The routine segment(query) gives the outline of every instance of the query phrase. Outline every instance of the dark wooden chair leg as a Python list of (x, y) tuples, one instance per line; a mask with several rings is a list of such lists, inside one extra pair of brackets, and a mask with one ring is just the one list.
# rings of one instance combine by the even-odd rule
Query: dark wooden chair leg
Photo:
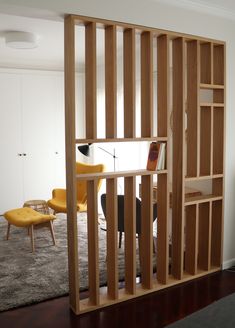
[(11, 224), (8, 222), (7, 232), (6, 239), (7, 241), (9, 239), (10, 231)]
[(50, 230), (53, 241), (53, 244), (56, 245), (56, 241), (53, 227), (53, 221), (51, 220), (50, 219), (49, 224)]
[(119, 248), (121, 248), (122, 240), (122, 232), (119, 232)]

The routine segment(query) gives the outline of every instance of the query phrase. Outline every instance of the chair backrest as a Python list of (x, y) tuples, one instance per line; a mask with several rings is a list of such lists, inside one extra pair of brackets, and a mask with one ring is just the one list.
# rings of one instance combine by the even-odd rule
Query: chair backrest
[[(118, 195), (118, 231), (120, 232), (124, 232), (124, 195)], [(136, 196), (136, 233), (141, 233), (141, 202)], [(106, 194), (102, 194), (101, 197), (101, 203), (102, 209), (104, 213), (104, 214), (106, 218)], [(153, 207), (153, 220), (154, 222), (157, 217), (157, 204), (154, 204)]]
[[(106, 167), (102, 164), (92, 165), (79, 162), (77, 162), (76, 165), (76, 173), (78, 174), (95, 173), (99, 173), (104, 172), (105, 168)], [(86, 203), (87, 199), (87, 182), (85, 181), (78, 181), (77, 184), (77, 199), (79, 203)], [(98, 192), (100, 188), (102, 181), (103, 180), (99, 179), (98, 184)]]

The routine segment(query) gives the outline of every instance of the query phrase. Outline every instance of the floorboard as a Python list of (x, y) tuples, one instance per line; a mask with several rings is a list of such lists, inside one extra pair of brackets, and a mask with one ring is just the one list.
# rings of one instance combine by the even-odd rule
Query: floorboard
[(5, 328), (37, 328), (41, 327), (46, 328), (53, 327), (60, 328), (64, 327), (72, 328), (76, 327), (83, 328), (116, 328), (120, 327), (124, 328), (129, 327), (141, 328), (156, 327), (163, 327), (192, 313), (200, 309), (225, 296), (235, 292), (235, 272), (225, 270), (179, 285), (136, 299), (79, 316), (74, 315), (69, 308), (69, 302), (68, 297), (62, 297), (52, 300), (43, 302), (38, 304), (0, 313), (0, 327)]

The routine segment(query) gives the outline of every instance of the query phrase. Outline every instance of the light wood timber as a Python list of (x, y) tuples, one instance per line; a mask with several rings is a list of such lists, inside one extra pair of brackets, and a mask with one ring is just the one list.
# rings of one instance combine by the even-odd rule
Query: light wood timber
[(88, 242), (88, 273), (89, 293), (89, 297), (91, 305), (99, 305), (99, 257), (98, 250), (99, 252), (98, 235), (98, 221), (97, 198), (97, 194), (98, 190), (97, 186), (98, 182), (99, 181), (96, 180), (92, 181), (87, 181), (87, 220)]
[(211, 194), (207, 194), (209, 195), (203, 195), (199, 196), (189, 197), (185, 200), (185, 206), (194, 205), (192, 204), (206, 203), (212, 200), (218, 200), (222, 199), (222, 196), (218, 196)]
[(75, 313), (79, 313), (79, 277), (78, 254), (77, 227), (77, 211), (76, 180), (76, 169), (75, 146), (75, 31), (74, 20), (70, 15), (65, 18), (65, 125), (66, 133), (65, 131), (66, 147), (66, 177), (67, 199), (67, 216), (68, 250), (69, 285), (70, 306)]
[[(169, 263), (169, 246), (168, 237), (169, 231), (168, 222), (169, 200), (169, 191), (168, 174), (158, 176), (158, 203), (157, 208), (158, 212), (157, 219), (157, 249), (156, 253), (158, 266), (157, 273), (157, 280), (161, 283), (166, 284), (168, 279)], [(158, 86), (157, 91), (158, 102), (157, 121), (158, 136), (165, 136), (169, 134), (169, 93), (169, 76), (170, 72), (169, 53), (169, 39), (168, 35), (162, 35), (157, 38), (157, 68), (158, 66), (157, 83)], [(169, 159), (170, 157), (168, 144), (166, 144), (166, 162), (168, 168), (169, 166)]]
[(200, 175), (208, 175), (212, 174), (211, 169), (211, 130), (212, 132), (211, 125), (211, 107), (201, 107), (200, 114)]
[(135, 105), (135, 99), (136, 79), (135, 68), (136, 70), (135, 63), (136, 63), (135, 58), (136, 54), (135, 53), (135, 29), (127, 29), (123, 31), (124, 41), (124, 49), (123, 47), (124, 55), (124, 138), (134, 138), (136, 134), (135, 127), (135, 114), (136, 110)]
[(198, 154), (198, 111), (199, 97), (198, 93), (199, 83), (199, 68), (200, 70), (199, 61), (199, 41), (191, 41), (187, 43), (187, 107), (186, 111), (187, 115), (187, 176), (197, 176), (197, 172), (198, 160), (197, 162)]
[(214, 118), (213, 123), (213, 174), (219, 174), (223, 173), (223, 162), (224, 142), (224, 110), (219, 108), (213, 107)]
[(222, 211), (223, 207), (222, 205), (223, 201), (221, 200), (219, 201), (213, 201), (212, 204), (212, 221), (211, 242), (211, 264), (214, 265), (220, 266), (222, 262), (222, 238), (223, 234), (221, 233), (223, 230), (223, 215)]
[(106, 200), (106, 210), (107, 232), (107, 275), (108, 297), (111, 299), (118, 299), (118, 276), (117, 253), (117, 181), (114, 177), (106, 180), (106, 191), (107, 195)]
[(153, 129), (153, 37), (151, 32), (142, 32), (141, 37), (141, 137), (152, 137)]
[(157, 248), (156, 252), (157, 260), (157, 279), (159, 283), (166, 284), (168, 279), (169, 269), (169, 223), (168, 219), (169, 211), (169, 189), (167, 181), (168, 178), (166, 173), (165, 175), (158, 175), (158, 190), (161, 192), (158, 192), (157, 215)]
[[(111, 246), (108, 251), (108, 294), (100, 296), (100, 305), (91, 304), (90, 299), (78, 302), (78, 310), (71, 306), (75, 313), (81, 313), (109, 305), (178, 283), (212, 272), (220, 268), (222, 257), (222, 237), (220, 233), (220, 244), (213, 255), (211, 244), (215, 243), (212, 230), (217, 237), (223, 228), (223, 204), (224, 164), (221, 171), (216, 172), (214, 168), (214, 151), (216, 140), (214, 134), (218, 110), (222, 116), (222, 124), (225, 124), (224, 114), (225, 104), (225, 85), (220, 81), (225, 81), (224, 73), (225, 63), (225, 42), (202, 38), (151, 28), (147, 28), (135, 25), (79, 16), (72, 16), (73, 23), (82, 24), (88, 32), (87, 26), (95, 25), (93, 37), (98, 27), (106, 30), (115, 26), (115, 30), (124, 32), (124, 45), (128, 38), (132, 41), (124, 46), (132, 49), (124, 52), (124, 58), (130, 59), (130, 66), (129, 79), (134, 78), (135, 70), (134, 59), (134, 39), (138, 33), (141, 38), (141, 68), (145, 83), (142, 79), (141, 91), (144, 111), (142, 109), (141, 138), (135, 138), (134, 113), (129, 110), (130, 122), (124, 122), (124, 126), (130, 124), (130, 132), (124, 132), (124, 138), (111, 137), (103, 138), (96, 138), (96, 121), (90, 129), (95, 136), (88, 136), (84, 139), (76, 139), (74, 144), (69, 146), (75, 148), (75, 143), (117, 142), (140, 141), (168, 141), (169, 128), (168, 113), (169, 92), (166, 85), (168, 77), (166, 62), (169, 60), (163, 57), (169, 50), (165, 48), (167, 41), (173, 42), (173, 106), (174, 110), (173, 125), (173, 193), (175, 197), (173, 203), (172, 268), (173, 278), (168, 274), (167, 259), (162, 260), (159, 255), (159, 269), (157, 273), (157, 281), (153, 280), (152, 267), (148, 265), (152, 258), (152, 236), (150, 242), (145, 229), (150, 222), (151, 204), (152, 190), (149, 186), (153, 174), (158, 174), (158, 181), (161, 194), (158, 200), (159, 220), (159, 225), (161, 233), (159, 249), (164, 249), (162, 254), (167, 253), (166, 231), (168, 228), (161, 218), (167, 215), (169, 204), (168, 170), (150, 172), (145, 170), (116, 172), (107, 172), (100, 176), (94, 175), (76, 176), (77, 179), (83, 179), (95, 184), (99, 178), (107, 179), (107, 194), (110, 198), (109, 205), (111, 224), (107, 229), (107, 238)], [(134, 198), (133, 182), (138, 174), (146, 181), (147, 194), (144, 189), (145, 203), (143, 213), (149, 217), (143, 231), (145, 237), (141, 235), (141, 254), (145, 253), (147, 256), (141, 264), (143, 271), (142, 286), (135, 286), (134, 276), (133, 259), (126, 260), (131, 283), (127, 284), (125, 290), (117, 291), (117, 226), (117, 212), (116, 178), (124, 177), (126, 184), (126, 197), (132, 202)], [(211, 89), (213, 93), (213, 101), (208, 103), (200, 102), (201, 109), (197, 114), (197, 140), (196, 173), (186, 175), (184, 164), (185, 144), (185, 109), (186, 83), (188, 79), (188, 98), (191, 92), (197, 98), (201, 89)], [(158, 61), (161, 56), (162, 66), (159, 66), (158, 73), (163, 78), (158, 80), (158, 126), (158, 137), (152, 137), (152, 117), (153, 69), (152, 56), (153, 52), (152, 41), (158, 37)], [(185, 181), (192, 181), (212, 179), (212, 195), (202, 195), (185, 199), (184, 193)], [(192, 208), (196, 208), (196, 219), (191, 226), (186, 227), (186, 234), (192, 235), (191, 244), (186, 239), (186, 258), (192, 253), (192, 258), (185, 264), (185, 268), (192, 273), (187, 274), (183, 271), (184, 227), (184, 210), (189, 213)], [(189, 48), (197, 43), (197, 67), (198, 81), (193, 93), (191, 89), (190, 83), (196, 83), (189, 74), (190, 70), (195, 73), (193, 61), (196, 57), (195, 53), (188, 60), (189, 67), (186, 80), (186, 49), (185, 42), (190, 43)], [(208, 173), (201, 175), (201, 157), (207, 162), (201, 149), (202, 139), (208, 137), (206, 144), (210, 143), (209, 156), (210, 160)], [(199, 239), (199, 263), (202, 267), (202, 272), (195, 262), (197, 250), (197, 229), (205, 230), (206, 236), (204, 243)], [(206, 106), (211, 112), (209, 133), (205, 132), (206, 124), (201, 121), (207, 121)], [(129, 81), (130, 95), (129, 105), (134, 102), (134, 83)], [(197, 219), (207, 216), (207, 206), (209, 206), (209, 214), (207, 222), (198, 226)], [(126, 242), (133, 252), (134, 230)], [(222, 211), (222, 217), (218, 214), (214, 221), (214, 203), (218, 204), (218, 212)], [(169, 168), (169, 147), (167, 147), (167, 168)], [(124, 210), (131, 217), (132, 207)], [(112, 73), (112, 64), (105, 64)], [(93, 47), (90, 51), (94, 54), (94, 47), (95, 43), (93, 38)], [(191, 128), (187, 125), (188, 133), (192, 133)], [(112, 90), (108, 96), (113, 100)], [(92, 115), (96, 118), (96, 107)], [(216, 267), (210, 266), (214, 260)], [(96, 75), (92, 74), (91, 78), (96, 79)], [(145, 65), (150, 61), (150, 68)], [(222, 134), (224, 140), (224, 128)]]
[(153, 251), (153, 216), (152, 193), (152, 178), (149, 174), (148, 176), (142, 176), (141, 179), (142, 189), (141, 212), (141, 234), (140, 238), (141, 246), (140, 252), (141, 272), (141, 281), (143, 288), (151, 289), (153, 285), (153, 265), (152, 261)]
[(86, 117), (86, 138), (91, 138), (95, 139), (97, 135), (97, 122), (96, 101), (97, 103), (96, 96), (97, 91), (96, 88), (96, 22), (89, 22), (85, 27), (85, 83)]
[(158, 36), (162, 34), (166, 34), (169, 36), (170, 40), (172, 40), (178, 37), (183, 37), (187, 41), (194, 40), (192, 39), (197, 39), (203, 43), (208, 42), (213, 42), (216, 44), (221, 45), (225, 44), (225, 42), (220, 40), (217, 40), (209, 38), (201, 37), (193, 35), (167, 30), (144, 26), (122, 22), (114, 21), (109, 20), (79, 15), (71, 15), (72, 19), (73, 19), (75, 24), (83, 26), (90, 22), (96, 22), (97, 24), (97, 28), (101, 28), (101, 29), (105, 28), (105, 26), (112, 24), (116, 25), (118, 26), (120, 31), (124, 31), (123, 30), (128, 28), (132, 28), (136, 29), (136, 34), (140, 34), (143, 32), (141, 31), (146, 31), (153, 32), (154, 36)]
[(156, 291), (159, 291), (168, 287), (174, 286), (181, 283), (187, 282), (187, 281), (202, 277), (209, 274), (209, 273), (213, 273), (221, 270), (220, 267), (213, 267), (208, 271), (200, 270), (199, 269), (197, 274), (193, 276), (189, 274), (185, 273), (184, 274), (182, 278), (182, 280), (176, 280), (171, 274), (169, 277), (167, 285), (163, 284), (159, 284), (158, 282), (154, 281), (153, 283), (153, 287), (151, 290), (143, 288), (141, 285), (138, 285), (136, 291), (136, 295), (133, 295), (126, 293), (125, 289), (120, 289), (119, 292), (119, 299), (115, 300), (110, 300), (106, 295), (102, 295), (101, 298), (100, 306), (93, 306), (91, 307), (89, 303), (89, 299), (87, 299), (81, 300), (81, 309), (80, 313), (84, 313), (98, 309), (104, 307), (112, 305), (135, 298), (137, 297), (135, 296), (143, 296)]
[(172, 206), (172, 273), (175, 278), (182, 279), (183, 271), (183, 250), (184, 210), (183, 203), (184, 205), (184, 160), (183, 162), (185, 137), (184, 135), (185, 127), (184, 123), (185, 107), (184, 72), (185, 52), (184, 43), (184, 39), (178, 38), (173, 41), (173, 163)]
[(198, 267), (203, 270), (209, 270), (210, 268), (211, 246), (211, 202), (209, 202), (205, 203), (199, 204), (199, 234), (198, 255)]
[(146, 170), (131, 170), (127, 171), (121, 171), (111, 172), (93, 173), (76, 175), (77, 179), (81, 180), (85, 180), (102, 179), (108, 179), (121, 177), (140, 176), (159, 174), (166, 174), (167, 172), (167, 170), (154, 171)]
[(212, 58), (212, 50), (211, 43), (201, 43), (200, 48), (200, 60), (201, 64), (200, 75), (201, 83), (212, 84), (212, 64), (211, 66)]
[(159, 137), (168, 135), (168, 130), (169, 126), (168, 122), (169, 100), (169, 65), (170, 67), (169, 60), (169, 39), (167, 35), (162, 35), (157, 38), (157, 62), (158, 72), (157, 76), (158, 82), (157, 94), (158, 104), (158, 113), (157, 111), (158, 116), (157, 120), (158, 124), (158, 135)]
[(168, 138), (166, 137), (162, 137), (152, 136), (154, 137), (149, 137), (143, 138), (139, 137), (135, 138), (109, 138), (105, 139), (101, 138), (93, 139), (76, 139), (76, 143), (80, 144), (85, 143), (93, 143), (114, 142), (134, 142), (147, 141), (164, 142), (168, 140)]
[(195, 275), (197, 272), (197, 264), (198, 242), (198, 204), (194, 204), (196, 205), (187, 206), (185, 209), (186, 213), (185, 224), (185, 237), (186, 235), (185, 242), (185, 271), (189, 273), (190, 274)]
[(213, 82), (217, 84), (217, 85), (221, 85), (223, 88), (224, 82), (224, 46), (222, 45), (214, 45), (213, 48), (213, 59), (214, 57), (213, 64)]
[(117, 59), (116, 61), (117, 46), (116, 35), (117, 33), (115, 24), (110, 26), (106, 26), (105, 31), (105, 110), (106, 116), (105, 114), (106, 120), (106, 138), (116, 138), (117, 134), (117, 75)]
[(125, 241), (125, 288), (127, 293), (134, 294), (136, 293), (136, 198), (135, 194), (136, 186), (135, 177), (126, 177), (124, 181), (125, 181), (124, 211), (124, 219)]

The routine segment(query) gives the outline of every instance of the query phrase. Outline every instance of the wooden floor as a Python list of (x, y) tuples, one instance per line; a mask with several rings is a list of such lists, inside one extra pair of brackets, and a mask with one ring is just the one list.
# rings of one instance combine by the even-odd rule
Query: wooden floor
[(130, 301), (78, 316), (74, 315), (69, 308), (68, 297), (63, 297), (41, 303), (34, 305), (0, 313), (0, 327), (3, 328), (43, 328), (54, 327), (58, 328), (62, 327), (97, 328), (117, 328), (122, 327), (135, 328), (162, 327), (186, 316), (229, 294), (235, 292), (235, 272), (221, 271), (196, 280), (173, 287)]

